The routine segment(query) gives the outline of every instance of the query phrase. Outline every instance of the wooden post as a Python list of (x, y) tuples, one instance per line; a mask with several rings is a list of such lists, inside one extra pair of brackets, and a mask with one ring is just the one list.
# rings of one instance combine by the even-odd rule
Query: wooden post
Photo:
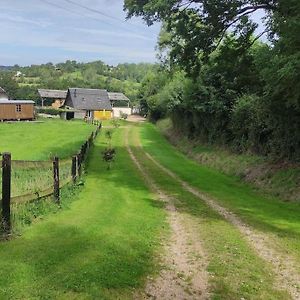
[(5, 233), (9, 233), (11, 229), (10, 209), (11, 191), (11, 154), (9, 153), (3, 153), (2, 156), (2, 221), (3, 229)]
[(77, 173), (77, 156), (73, 156), (72, 159), (72, 171), (71, 169), (72, 175), (72, 180), (75, 185)]
[(82, 159), (81, 150), (77, 155), (77, 169), (78, 175), (80, 178), (81, 174), (81, 167)]
[(84, 161), (85, 157), (85, 144), (83, 144), (81, 148), (80, 155), (81, 153), (81, 163)]
[(59, 159), (58, 157), (54, 157), (53, 162), (53, 173), (54, 185), (53, 183), (54, 191), (54, 198), (57, 203), (61, 202), (60, 201), (60, 197), (59, 182)]

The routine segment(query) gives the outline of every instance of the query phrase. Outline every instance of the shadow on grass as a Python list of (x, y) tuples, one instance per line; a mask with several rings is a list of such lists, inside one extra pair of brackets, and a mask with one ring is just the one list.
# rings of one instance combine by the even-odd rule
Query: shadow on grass
[(136, 287), (140, 276), (144, 274), (149, 267), (149, 261), (145, 260), (145, 256), (151, 249), (145, 249), (144, 241), (134, 240), (128, 242), (124, 239), (116, 240), (110, 235), (102, 233), (92, 234), (76, 226), (60, 225), (56, 223), (47, 223), (51, 228), (51, 232), (45, 231), (45, 227), (40, 227), (36, 236), (28, 239), (18, 239), (1, 245), (0, 250), (1, 261), (0, 265), (1, 291), (2, 297), (9, 294), (14, 295), (18, 298), (20, 292), (16, 286), (19, 280), (28, 282), (22, 292), (25, 298), (52, 296), (54, 292), (62, 294), (66, 291), (82, 292), (92, 295), (101, 294), (101, 288), (108, 288), (117, 289)]

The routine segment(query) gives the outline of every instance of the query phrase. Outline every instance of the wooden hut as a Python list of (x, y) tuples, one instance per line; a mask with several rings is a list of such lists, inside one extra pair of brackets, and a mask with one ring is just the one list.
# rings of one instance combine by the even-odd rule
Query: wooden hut
[(0, 119), (1, 121), (10, 120), (33, 120), (34, 118), (34, 101), (26, 100), (0, 100)]

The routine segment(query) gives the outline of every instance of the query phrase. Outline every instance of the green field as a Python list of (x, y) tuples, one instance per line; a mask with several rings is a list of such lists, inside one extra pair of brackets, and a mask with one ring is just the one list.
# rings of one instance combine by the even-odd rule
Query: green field
[[(176, 269), (176, 265), (168, 266), (161, 266), (161, 257), (173, 254), (164, 252), (164, 245), (175, 242), (169, 239), (171, 230), (166, 205), (159, 200), (158, 192), (154, 191), (133, 162), (128, 152), (127, 144), (144, 171), (164, 193), (173, 198), (177, 213), (180, 217), (185, 228), (192, 229), (193, 239), (200, 242), (206, 255), (200, 259), (205, 259), (210, 299), (295, 299), (278, 282), (278, 276), (270, 263), (261, 258), (234, 224), (230, 223), (202, 201), (186, 190), (173, 178), (169, 176), (148, 157), (147, 153), (151, 154), (157, 161), (191, 185), (214, 197), (215, 201), (232, 211), (252, 228), (266, 235), (273, 242), (269, 246), (279, 252), (292, 256), (299, 262), (292, 268), (299, 272), (300, 208), (298, 204), (285, 203), (278, 199), (262, 195), (235, 177), (226, 176), (213, 169), (202, 166), (187, 158), (170, 145), (153, 125), (147, 123), (140, 125), (122, 121), (122, 127), (113, 130), (112, 144), (115, 148), (117, 154), (111, 170), (107, 170), (101, 154), (108, 143), (105, 133), (106, 129), (102, 130), (90, 152), (80, 186), (62, 192), (62, 205), (60, 209), (44, 210), (43, 216), (31, 225), (20, 229), (20, 236), (14, 236), (10, 241), (0, 243), (0, 299), (139, 299), (138, 295), (143, 292), (149, 278), (156, 278), (163, 267), (167, 270), (174, 268), (176, 278), (191, 283), (192, 279)], [(74, 122), (50, 121), (45, 123), (24, 125), (48, 126), (70, 127), (69, 137), (82, 130), (84, 136), (89, 134), (91, 127), (85, 124)], [(67, 149), (56, 150), (63, 156), (67, 157), (74, 150), (68, 145)], [(197, 257), (199, 253), (190, 252), (191, 257)], [(187, 290), (190, 299), (194, 299), (191, 292)], [(35, 156), (42, 157), (35, 148)], [(57, 135), (55, 140), (62, 141), (61, 137)], [(107, 126), (111, 127), (112, 122), (106, 122)], [(28, 210), (34, 210), (34, 206), (29, 206)], [(47, 147), (45, 143), (42, 152)]]
[(78, 151), (81, 146), (95, 128), (95, 126), (79, 121), (75, 121), (67, 122), (63, 120), (53, 120), (41, 119), (41, 122), (27, 122), (5, 123), (0, 123), (0, 134), (1, 138), (0, 145), (0, 152), (11, 152), (13, 160), (47, 160), (56, 155), (62, 159), (70, 157)]

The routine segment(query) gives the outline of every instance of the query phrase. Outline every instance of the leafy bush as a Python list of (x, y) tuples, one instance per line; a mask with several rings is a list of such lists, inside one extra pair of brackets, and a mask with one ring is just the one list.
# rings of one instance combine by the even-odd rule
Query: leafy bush
[(47, 114), (52, 115), (59, 115), (60, 111), (60, 110), (53, 108), (36, 108), (36, 112), (39, 113)]
[(128, 114), (121, 112), (120, 113), (120, 117), (125, 120), (128, 118)]

